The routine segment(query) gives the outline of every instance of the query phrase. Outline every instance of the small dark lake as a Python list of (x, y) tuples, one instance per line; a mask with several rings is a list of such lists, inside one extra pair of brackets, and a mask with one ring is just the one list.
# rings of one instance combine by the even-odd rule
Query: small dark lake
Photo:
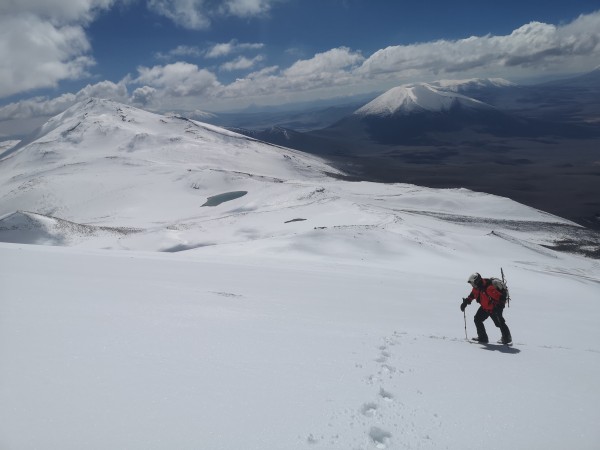
[(217, 206), (222, 203), (236, 199), (241, 197), (247, 194), (247, 191), (231, 191), (233, 192), (228, 192), (209, 197), (208, 197), (206, 202), (202, 206)]

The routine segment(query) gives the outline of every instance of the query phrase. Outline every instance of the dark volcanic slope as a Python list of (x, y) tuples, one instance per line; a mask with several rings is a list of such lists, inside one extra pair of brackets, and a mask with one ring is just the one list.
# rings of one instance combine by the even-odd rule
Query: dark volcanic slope
[[(370, 141), (364, 124), (356, 124), (354, 139), (347, 139), (331, 129), (309, 134), (287, 132), (283, 130), (256, 137), (276, 144), (294, 148), (327, 158), (349, 175), (351, 179), (384, 182), (403, 182), (432, 187), (447, 188), (462, 187), (503, 196), (574, 221), (585, 226), (600, 230), (600, 148), (596, 139), (540, 138), (499, 137), (465, 131), (439, 136), (439, 140), (446, 143), (439, 145), (387, 145)], [(449, 136), (455, 141), (449, 143)]]
[(496, 149), (492, 143), (482, 144), (479, 148), (467, 147), (398, 147), (385, 155), (361, 156), (336, 159), (336, 163), (356, 178), (384, 182), (404, 182), (433, 187), (462, 187), (508, 197), (520, 202), (574, 221), (590, 228), (600, 229), (600, 159), (595, 141), (578, 142), (566, 141), (554, 144), (512, 141), (513, 147), (506, 147), (506, 142), (498, 143)]

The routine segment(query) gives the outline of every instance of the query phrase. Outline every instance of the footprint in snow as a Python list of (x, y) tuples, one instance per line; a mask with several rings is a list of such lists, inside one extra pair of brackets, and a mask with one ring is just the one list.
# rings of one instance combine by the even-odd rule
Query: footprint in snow
[(375, 375), (369, 375), (369, 376), (365, 378), (366, 383), (370, 385), (372, 385), (380, 382), (381, 380), (379, 376)]
[(378, 371), (378, 375), (382, 377), (388, 375), (386, 376), (390, 379), (394, 377), (393, 376), (397, 371), (396, 367), (387, 364), (383, 364), (380, 371)]
[(361, 410), (361, 414), (368, 417), (372, 417), (376, 414), (378, 407), (377, 403), (370, 402), (362, 405)]
[(383, 400), (388, 401), (390, 402), (394, 400), (394, 395), (382, 388), (380, 388), (380, 390), (378, 394)]
[(375, 362), (381, 363), (385, 363), (391, 356), (391, 353), (387, 351), (385, 346), (384, 346), (379, 347), (379, 348), (381, 352), (379, 357), (376, 360), (375, 358)]
[(389, 442), (393, 435), (389, 432), (377, 427), (372, 427), (368, 433), (369, 437), (377, 448), (383, 449), (387, 448)]

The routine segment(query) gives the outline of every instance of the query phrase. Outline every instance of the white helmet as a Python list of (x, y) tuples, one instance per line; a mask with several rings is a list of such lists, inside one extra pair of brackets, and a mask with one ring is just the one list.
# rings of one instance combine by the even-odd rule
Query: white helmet
[(468, 282), (470, 284), (475, 288), (477, 288), (481, 283), (482, 278), (480, 274), (478, 273), (474, 273), (469, 277)]

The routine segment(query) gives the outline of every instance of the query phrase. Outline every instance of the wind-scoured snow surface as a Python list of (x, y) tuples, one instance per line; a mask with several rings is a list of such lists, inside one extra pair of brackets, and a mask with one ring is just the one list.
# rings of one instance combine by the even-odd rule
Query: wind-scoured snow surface
[(474, 109), (492, 109), (492, 107), (484, 103), (466, 96), (440, 88), (434, 86), (426, 83), (416, 83), (396, 87), (389, 90), (364, 106), (357, 110), (355, 114), (363, 116), (388, 116), (398, 114), (410, 114), (416, 112), (442, 112), (458, 106)]
[[(399, 184), (349, 183), (326, 175), (335, 171), (319, 160), (197, 122), (158, 116), (111, 102), (91, 100), (50, 121), (28, 144), (8, 150), (0, 164), (0, 447), (4, 449), (366, 449), (597, 449), (600, 441), (597, 379), (600, 375), (600, 265), (598, 261), (542, 247), (576, 226), (562, 219), (498, 197), (461, 190), (437, 190)], [(466, 280), (473, 271), (497, 277), (502, 266), (507, 275), (513, 301), (505, 312), (516, 346), (468, 344), (459, 305), (469, 291)], [(468, 333), (473, 336), (475, 303), (467, 309)], [(492, 342), (500, 337), (490, 320), (485, 323)]]

